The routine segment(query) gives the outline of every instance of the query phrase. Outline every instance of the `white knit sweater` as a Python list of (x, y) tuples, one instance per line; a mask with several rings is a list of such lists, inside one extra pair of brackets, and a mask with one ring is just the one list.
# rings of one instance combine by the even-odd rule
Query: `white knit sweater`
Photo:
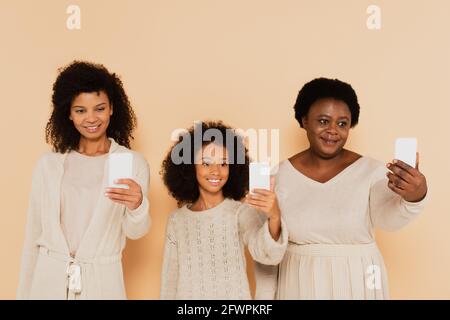
[(186, 205), (176, 210), (170, 215), (167, 226), (160, 296), (161, 299), (251, 299), (246, 270), (244, 246), (247, 245), (251, 256), (260, 263), (268, 265), (277, 265), (281, 260), (286, 250), (288, 237), (284, 221), (282, 221), (282, 229), (280, 238), (276, 242), (270, 235), (266, 216), (247, 205), (237, 201), (225, 199), (222, 203), (211, 209), (199, 212), (190, 211)]

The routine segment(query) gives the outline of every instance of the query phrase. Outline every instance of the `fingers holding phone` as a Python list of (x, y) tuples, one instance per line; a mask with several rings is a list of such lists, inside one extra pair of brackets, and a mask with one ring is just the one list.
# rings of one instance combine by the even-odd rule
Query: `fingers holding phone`
[(268, 218), (269, 232), (274, 240), (276, 241), (280, 238), (281, 230), (281, 212), (278, 203), (276, 194), (274, 191), (275, 183), (275, 178), (268, 176), (269, 180), (269, 190), (260, 188), (250, 189), (250, 192), (246, 196), (245, 202), (249, 205), (257, 210), (265, 213)]
[(133, 210), (139, 207), (143, 198), (141, 186), (132, 179), (133, 165), (133, 154), (128, 152), (124, 153), (113, 153), (109, 155), (109, 185), (104, 194), (114, 202), (125, 205), (128, 209)]
[(132, 179), (119, 179), (114, 181), (116, 182), (114, 183), (128, 186), (128, 188), (114, 188), (110, 187), (106, 189), (105, 195), (114, 202), (125, 205), (128, 209), (133, 210), (137, 208), (141, 205), (143, 198), (142, 190), (140, 185)]
[(395, 158), (392, 162), (387, 164), (387, 168), (391, 171), (387, 173), (388, 180), (388, 187), (393, 191), (403, 197), (406, 201), (413, 202), (417, 202), (423, 199), (427, 192), (426, 178), (419, 170), (419, 155), (417, 151), (417, 142), (415, 138), (402, 138), (396, 140), (396, 145)]
[(258, 210), (263, 212), (271, 219), (279, 219), (280, 215), (277, 199), (274, 189), (275, 178), (270, 176), (270, 166), (268, 162), (251, 162), (249, 168), (249, 192), (246, 197), (246, 203)]

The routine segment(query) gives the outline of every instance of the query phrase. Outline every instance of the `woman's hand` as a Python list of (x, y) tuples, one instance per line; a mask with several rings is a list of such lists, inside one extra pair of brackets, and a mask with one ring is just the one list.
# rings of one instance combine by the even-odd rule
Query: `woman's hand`
[(107, 188), (105, 195), (114, 202), (122, 204), (126, 206), (129, 210), (133, 210), (137, 208), (141, 205), (143, 199), (142, 190), (139, 184), (134, 181), (135, 180), (129, 179), (120, 179), (115, 181), (116, 184), (125, 184), (129, 186), (129, 189), (117, 188)]
[(416, 169), (399, 160), (393, 160), (393, 162), (386, 165), (391, 172), (386, 173), (389, 180), (388, 186), (391, 190), (400, 195), (405, 200), (411, 202), (417, 202), (422, 200), (425, 196), (427, 192), (427, 185), (425, 176), (419, 171), (419, 155), (417, 152), (416, 157)]
[(271, 177), (270, 182), (270, 190), (262, 189), (255, 189), (246, 195), (246, 203), (257, 210), (265, 213), (269, 220), (269, 230), (271, 234), (273, 239), (278, 240), (281, 232), (281, 213), (279, 208), (277, 199), (276, 195), (274, 191), (274, 177)]

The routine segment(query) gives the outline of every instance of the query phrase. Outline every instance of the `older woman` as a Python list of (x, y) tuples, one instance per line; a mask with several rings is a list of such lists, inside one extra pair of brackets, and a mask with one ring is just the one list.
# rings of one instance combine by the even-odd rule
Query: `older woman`
[[(415, 169), (397, 159), (387, 165), (344, 148), (351, 128), (358, 124), (359, 108), (356, 94), (349, 84), (336, 80), (321, 78), (307, 83), (299, 93), (295, 106), (295, 117), (306, 133), (310, 146), (281, 163), (276, 178), (276, 191), (282, 215), (287, 222), (289, 237), (287, 253), (279, 266), (277, 285), (259, 282), (259, 297), (270, 297), (270, 291), (276, 288), (276, 298), (282, 299), (388, 299), (388, 284), (383, 259), (376, 245), (374, 229), (378, 227), (387, 230), (396, 230), (406, 225), (422, 210), (427, 192), (426, 179), (416, 165)], [(268, 272), (257, 265), (257, 270)]]

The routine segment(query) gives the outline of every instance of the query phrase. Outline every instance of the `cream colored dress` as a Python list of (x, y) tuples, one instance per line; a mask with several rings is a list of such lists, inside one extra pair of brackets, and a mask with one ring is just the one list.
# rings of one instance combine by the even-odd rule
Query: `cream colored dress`
[[(289, 159), (280, 163), (276, 178), (276, 190), (282, 215), (288, 225), (289, 243), (286, 254), (278, 269), (256, 266), (257, 278), (263, 276), (257, 291), (257, 298), (273, 298), (275, 291), (277, 299), (387, 299), (389, 295), (386, 269), (381, 255), (376, 245), (374, 228), (378, 227), (390, 231), (396, 230), (404, 226), (417, 216), (424, 206), (425, 199), (417, 203), (407, 202), (387, 187), (386, 169), (383, 163), (363, 156), (326, 183), (317, 182), (307, 177), (294, 168)], [(273, 281), (267, 281), (271, 273)]]
[(190, 211), (186, 205), (176, 210), (170, 215), (167, 226), (161, 282), (160, 299), (251, 299), (249, 285), (247, 277), (244, 249), (246, 245), (253, 259), (267, 265), (275, 265), (280, 262), (285, 252), (288, 238), (286, 230), (286, 225), (283, 220), (280, 238), (276, 242), (270, 234), (267, 219), (264, 215), (247, 205), (237, 201), (226, 199), (214, 208), (199, 212)]
[[(149, 182), (149, 167), (142, 155), (117, 144), (112, 138), (109, 153), (133, 152), (133, 178), (142, 188), (143, 202), (137, 209), (130, 211), (123, 205), (115, 203), (105, 196), (103, 190), (108, 186), (108, 161), (105, 162), (102, 179), (102, 185), (98, 193), (95, 208), (79, 242), (76, 246), (76, 254), (72, 257), (61, 223), (61, 195), (65, 164), (68, 153), (63, 154), (51, 152), (44, 154), (39, 160), (33, 173), (24, 244), (17, 295), (18, 299), (126, 299), (121, 260), (122, 252), (125, 246), (126, 238), (136, 239), (144, 236), (150, 227), (149, 205), (147, 197)], [(81, 267), (81, 293), (68, 292), (68, 266), (75, 264)]]

